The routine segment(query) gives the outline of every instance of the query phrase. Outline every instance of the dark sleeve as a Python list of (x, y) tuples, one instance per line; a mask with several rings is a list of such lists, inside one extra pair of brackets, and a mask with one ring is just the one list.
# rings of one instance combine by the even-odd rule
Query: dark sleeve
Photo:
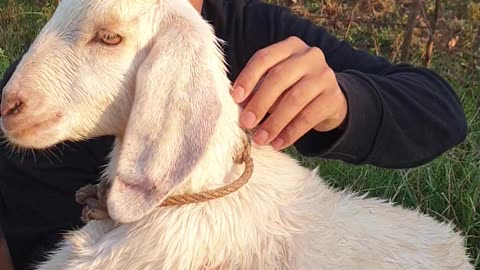
[(345, 127), (342, 131), (318, 132), (312, 130), (296, 142), (295, 146), (303, 155), (342, 160), (354, 164), (370, 164), (382, 167), (397, 168), (415, 167), (430, 161), (464, 140), (467, 132), (467, 126), (465, 116), (457, 95), (447, 82), (431, 70), (404, 64), (395, 65), (384, 59), (353, 48), (350, 44), (339, 40), (322, 28), (299, 16), (292, 14), (287, 8), (266, 4), (260, 1), (249, 1), (242, 14), (237, 20), (243, 25), (244, 48), (239, 48), (245, 63), (257, 50), (291, 36), (297, 36), (309, 45), (319, 47), (324, 53), (328, 64), (335, 72), (340, 86), (348, 101), (348, 113)]

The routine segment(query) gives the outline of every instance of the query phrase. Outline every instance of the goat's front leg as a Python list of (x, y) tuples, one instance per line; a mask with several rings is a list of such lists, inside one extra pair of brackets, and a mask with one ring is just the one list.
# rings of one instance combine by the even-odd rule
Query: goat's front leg
[(80, 204), (85, 206), (82, 211), (82, 220), (86, 223), (91, 220), (104, 220), (110, 218), (108, 212), (106, 201), (108, 189), (110, 188), (110, 184), (107, 180), (103, 180), (96, 185), (88, 185), (83, 187), (77, 191), (76, 196), (76, 201)]

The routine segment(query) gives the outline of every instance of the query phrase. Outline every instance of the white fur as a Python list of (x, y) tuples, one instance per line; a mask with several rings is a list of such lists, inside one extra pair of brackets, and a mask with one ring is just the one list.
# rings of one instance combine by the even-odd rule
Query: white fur
[[(3, 130), (12, 142), (25, 147), (44, 148), (67, 139), (76, 140), (111, 134), (118, 138), (104, 177), (113, 184), (108, 200), (108, 207), (113, 220), (90, 222), (80, 230), (69, 233), (63, 243), (37, 269), (93, 270), (98, 269), (328, 269), (415, 269), (462, 270), (473, 269), (463, 245), (464, 239), (448, 224), (441, 224), (428, 216), (381, 201), (330, 188), (318, 176), (317, 170), (309, 170), (287, 155), (267, 147), (253, 146), (254, 173), (249, 183), (238, 191), (220, 199), (177, 207), (157, 207), (166, 196), (216, 188), (231, 182), (243, 172), (243, 165), (234, 164), (233, 158), (242, 145), (242, 132), (237, 123), (239, 111), (229, 94), (230, 85), (221, 53), (212, 29), (186, 0), (64, 0), (20, 64), (5, 90), (4, 95), (22, 94), (30, 99), (42, 100), (40, 111), (58, 111), (63, 118), (52, 124), (37, 126), (28, 135)], [(90, 40), (101, 27), (124, 35), (124, 42), (116, 47), (105, 47)], [(35, 119), (35, 115), (26, 108), (22, 113)]]

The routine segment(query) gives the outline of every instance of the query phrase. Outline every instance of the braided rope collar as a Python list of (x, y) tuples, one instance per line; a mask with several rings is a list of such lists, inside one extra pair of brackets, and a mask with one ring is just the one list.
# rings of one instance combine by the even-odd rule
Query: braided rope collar
[[(245, 185), (251, 178), (253, 171), (253, 161), (250, 155), (251, 153), (251, 144), (248, 134), (244, 140), (244, 148), (234, 160), (237, 164), (245, 163), (245, 167), (244, 171), (240, 177), (231, 183), (225, 186), (219, 188), (196, 193), (173, 195), (166, 198), (159, 207), (164, 207), (177, 206), (208, 201), (226, 196), (236, 191)], [(85, 223), (91, 220), (103, 220), (111, 218), (108, 213), (106, 202), (106, 198), (109, 187), (106, 181), (102, 181), (96, 185), (88, 185), (83, 187), (78, 190), (75, 196), (77, 203), (85, 205), (82, 211), (82, 219)]]

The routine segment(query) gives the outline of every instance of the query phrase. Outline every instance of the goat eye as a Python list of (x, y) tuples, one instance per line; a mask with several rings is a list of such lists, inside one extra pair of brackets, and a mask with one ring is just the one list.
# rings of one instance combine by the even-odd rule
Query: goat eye
[(100, 41), (107, 45), (117, 45), (122, 41), (122, 37), (118, 34), (106, 31), (101, 31), (98, 33), (98, 37)]

